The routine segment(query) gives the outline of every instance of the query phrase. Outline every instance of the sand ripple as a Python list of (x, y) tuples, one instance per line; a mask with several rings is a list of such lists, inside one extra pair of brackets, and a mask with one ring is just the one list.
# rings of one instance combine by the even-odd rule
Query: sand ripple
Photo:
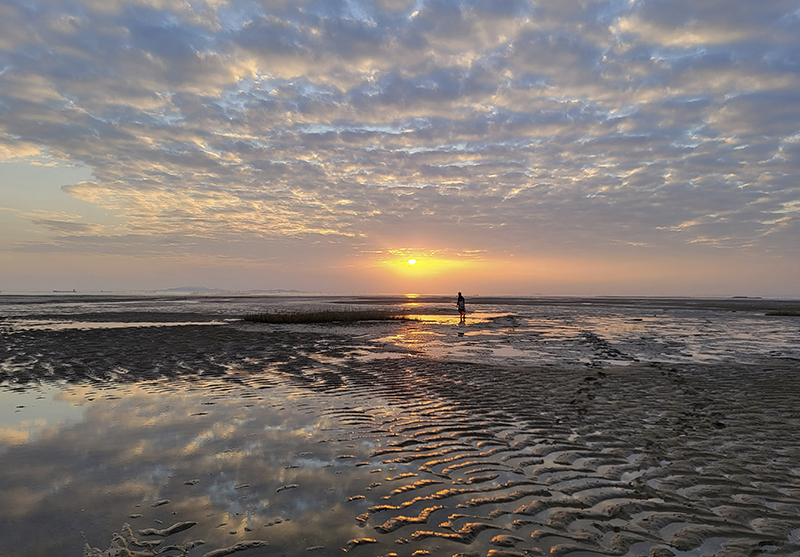
[[(458, 554), (462, 545), (493, 555), (770, 555), (800, 554), (800, 445), (795, 434), (800, 426), (797, 371), (791, 362), (774, 362), (767, 369), (748, 366), (643, 367), (598, 371), (487, 367), (416, 360), (399, 369), (394, 359), (353, 370), (354, 381), (342, 373), (348, 391), (397, 399), (402, 414), (386, 417), (384, 408), (360, 409), (350, 417), (384, 440), (371, 454), (371, 464), (393, 472), (381, 484), (362, 494), (369, 506), (357, 517), (358, 523), (382, 536), (393, 536), (401, 546), (426, 550), (432, 540), (448, 554)], [(516, 553), (503, 553), (494, 548), (513, 548)], [(348, 420), (346, 411), (336, 415)]]
[[(379, 346), (372, 341), (389, 336), (355, 328), (345, 335), (306, 328), (250, 328), (185, 326), (170, 328), (168, 335), (157, 330), (21, 331), (4, 336), (2, 380), (12, 384), (52, 379), (97, 384), (139, 382), (172, 377), (187, 382), (213, 379), (217, 382), (198, 418), (212, 411), (215, 402), (237, 397), (245, 404), (260, 404), (255, 394), (262, 388), (292, 395), (285, 400), (296, 412), (328, 418), (331, 433), (344, 448), (332, 458), (342, 467), (363, 472), (364, 480), (342, 498), (337, 517), (364, 534), (331, 539), (322, 551), (338, 555), (343, 549), (358, 555), (614, 555), (689, 556), (800, 555), (800, 366), (795, 358), (762, 356), (757, 363), (643, 363), (597, 332), (580, 332), (580, 346), (598, 355), (585, 365), (557, 366), (498, 365), (487, 359), (478, 364), (432, 357), (423, 351)], [(167, 537), (187, 532), (204, 518), (195, 516), (167, 528), (144, 532), (150, 537)], [(270, 493), (299, 497), (305, 486), (288, 475)], [(259, 548), (257, 539), (210, 551), (215, 556)], [(129, 528), (116, 537), (116, 544), (134, 543)], [(603, 365), (610, 360), (628, 365)]]

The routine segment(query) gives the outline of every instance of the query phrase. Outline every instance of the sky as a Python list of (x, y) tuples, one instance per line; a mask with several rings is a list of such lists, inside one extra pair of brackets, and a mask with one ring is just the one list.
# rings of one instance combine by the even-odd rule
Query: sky
[(322, 293), (389, 293), (519, 295), (800, 296), (800, 0), (250, 0), (0, 0), (0, 287), (0, 291), (117, 291), (161, 289), (188, 285), (236, 291), (290, 289)]

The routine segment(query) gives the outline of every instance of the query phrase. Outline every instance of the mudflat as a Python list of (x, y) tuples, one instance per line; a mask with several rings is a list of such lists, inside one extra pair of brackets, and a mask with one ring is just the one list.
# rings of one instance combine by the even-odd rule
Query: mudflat
[[(0, 555), (176, 555), (216, 557), (223, 555), (586, 555), (800, 555), (800, 325), (793, 301), (661, 299), (467, 299), (467, 325), (460, 326), (454, 300), (387, 298), (261, 298), (13, 297), (2, 299), (0, 481)], [(344, 305), (394, 308), (418, 317), (415, 321), (273, 325), (245, 323), (236, 317), (254, 310)]]

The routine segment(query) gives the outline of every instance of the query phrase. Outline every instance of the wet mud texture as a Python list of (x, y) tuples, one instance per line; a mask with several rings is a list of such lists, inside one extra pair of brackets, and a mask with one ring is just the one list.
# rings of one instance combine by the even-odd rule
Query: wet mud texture
[[(416, 355), (366, 360), (350, 357), (357, 331), (351, 336), (284, 330), (261, 331), (230, 327), (183, 327), (163, 333), (152, 329), (16, 332), (3, 349), (3, 382), (20, 385), (45, 378), (81, 382), (122, 382), (164, 377), (215, 377), (248, 388), (268, 379), (300, 388), (311, 409), (334, 417), (352, 439), (374, 438), (370, 453), (353, 455), (354, 462), (375, 472), (372, 482), (347, 497), (349, 515), (340, 518), (358, 525), (364, 536), (318, 548), (297, 548), (296, 554), (339, 555), (345, 550), (357, 555), (633, 555), (727, 555), (800, 555), (800, 384), (797, 360), (764, 361), (759, 365), (645, 365), (609, 368), (504, 367), (441, 361)], [(244, 549), (242, 555), (272, 555), (268, 550)]]
[(268, 330), (255, 328), (207, 325), (188, 325), (176, 327), (145, 327), (51, 330), (22, 330), (2, 335), (3, 344), (0, 348), (0, 384), (22, 385), (44, 381), (65, 381), (71, 383), (94, 382), (134, 382), (174, 377), (201, 378), (218, 377), (235, 382), (238, 375), (258, 373), (273, 366), (290, 374), (295, 370), (309, 371), (321, 366), (307, 354), (343, 357), (352, 347), (352, 338), (340, 335), (292, 330)]
[(378, 426), (388, 443), (373, 455), (382, 463), (415, 463), (416, 475), (405, 489), (387, 485), (386, 502), (368, 506), (358, 518), (380, 534), (398, 533), (403, 544), (432, 539), (461, 543), (467, 549), (477, 539), (505, 554), (678, 555), (800, 555), (800, 445), (794, 432), (800, 427), (798, 367), (792, 362), (778, 362), (762, 366), (697, 366), (683, 369), (654, 366), (596, 371), (468, 366), (419, 361), (390, 373), (394, 362), (386, 362), (382, 382), (392, 395), (411, 382), (455, 404), (445, 409), (428, 404), (429, 397), (400, 395), (409, 418)]

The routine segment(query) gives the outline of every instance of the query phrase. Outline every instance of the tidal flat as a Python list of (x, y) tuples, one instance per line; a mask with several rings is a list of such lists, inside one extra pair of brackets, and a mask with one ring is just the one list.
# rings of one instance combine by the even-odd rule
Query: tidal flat
[[(446, 556), (601, 555), (672, 556), (800, 555), (800, 331), (799, 302), (793, 300), (612, 298), (467, 298), (467, 323), (459, 326), (454, 297), (376, 297), (28, 295), (0, 297), (0, 556), (251, 556), (283, 555)], [(401, 312), (414, 320), (308, 324), (248, 323), (241, 316), (258, 312), (314, 311), (345, 308)]]

